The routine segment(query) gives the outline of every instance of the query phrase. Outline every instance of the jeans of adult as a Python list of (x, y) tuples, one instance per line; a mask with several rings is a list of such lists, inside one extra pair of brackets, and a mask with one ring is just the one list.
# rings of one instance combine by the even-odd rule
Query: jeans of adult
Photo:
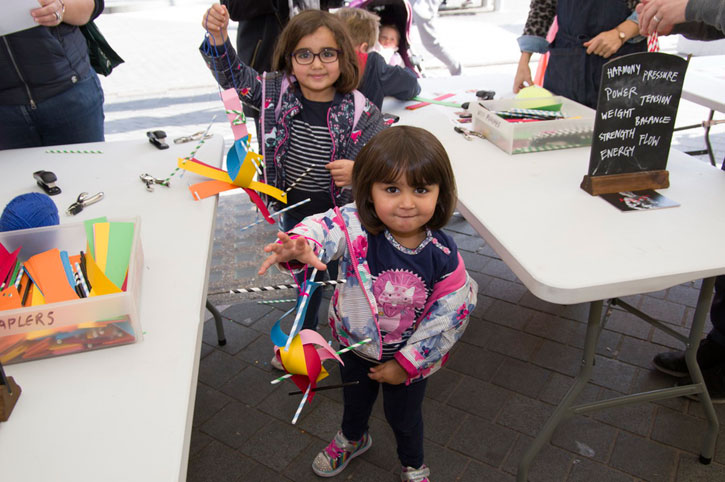
[(461, 62), (458, 60), (441, 44), (436, 31), (435, 22), (437, 12), (442, 0), (414, 0), (412, 3), (412, 9), (413, 19), (418, 28), (422, 43), (424, 47), (444, 64), (449, 71), (451, 75), (460, 75), (462, 70)]
[(348, 352), (341, 355), (344, 365), (340, 366), (342, 383), (358, 381), (358, 384), (343, 387), (344, 406), (342, 428), (343, 435), (349, 440), (358, 441), (368, 429), (368, 422), (375, 401), (381, 388), (383, 393), (383, 405), (385, 416), (394, 433), (396, 439), (398, 456), (403, 466), (418, 468), (424, 463), (423, 437), (424, 433), (424, 425), (422, 413), (422, 404), (428, 379), (419, 380), (408, 385), (404, 383), (397, 385), (376, 382), (368, 377), (369, 369), (376, 364), (363, 359), (353, 353)]
[[(301, 329), (309, 329), (316, 330), (318, 323), (318, 315), (322, 299), (322, 288), (318, 287), (312, 294), (308, 303), (306, 312)], [(282, 218), (281, 223), (283, 231), (288, 231), (301, 222), (303, 218), (295, 215), (294, 213), (285, 213)], [(327, 262), (327, 273), (330, 279), (336, 279), (338, 274), (338, 261)], [(309, 269), (304, 272), (298, 273), (294, 275), (296, 282), (301, 286), (304, 281), (310, 277), (313, 270)], [(325, 279), (325, 272), (318, 272), (315, 277), (315, 281), (321, 281)]]
[(103, 111), (104, 95), (97, 74), (91, 69), (88, 76), (66, 91), (36, 104), (36, 108), (32, 108), (29, 104), (19, 105), (0, 105), (0, 149), (9, 149), (104, 141), (104, 115)]

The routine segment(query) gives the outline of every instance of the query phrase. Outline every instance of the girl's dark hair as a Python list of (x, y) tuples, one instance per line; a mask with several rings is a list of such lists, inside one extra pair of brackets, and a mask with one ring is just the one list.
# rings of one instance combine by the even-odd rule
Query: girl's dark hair
[(284, 72), (289, 75), (293, 74), (292, 59), (291, 55), (297, 45), (303, 37), (312, 34), (320, 28), (324, 27), (330, 30), (341, 53), (338, 56), (340, 75), (334, 85), (336, 91), (345, 94), (351, 92), (358, 87), (360, 79), (360, 72), (357, 57), (345, 24), (339, 17), (323, 10), (305, 10), (292, 18), (283, 30), (276, 44), (273, 56), (272, 69)]
[(355, 159), (352, 177), (352, 188), (360, 219), (366, 230), (374, 235), (380, 233), (385, 227), (376, 214), (372, 199), (372, 187), (374, 183), (391, 183), (396, 181), (401, 174), (405, 173), (408, 184), (417, 187), (435, 184), (439, 186), (439, 195), (433, 216), (426, 226), (431, 229), (440, 229), (446, 225), (455, 210), (457, 199), (456, 183), (448, 155), (439, 140), (429, 132), (421, 128), (410, 126), (396, 126), (382, 131), (373, 137), (363, 148)]

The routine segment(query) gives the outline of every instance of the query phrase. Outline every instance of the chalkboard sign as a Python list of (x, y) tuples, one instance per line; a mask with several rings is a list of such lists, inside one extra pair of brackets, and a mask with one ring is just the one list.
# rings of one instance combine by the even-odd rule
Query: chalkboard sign
[(638, 53), (618, 57), (603, 66), (588, 173), (591, 177), (650, 171), (665, 170), (678, 106), (688, 61), (678, 56), (661, 53)]

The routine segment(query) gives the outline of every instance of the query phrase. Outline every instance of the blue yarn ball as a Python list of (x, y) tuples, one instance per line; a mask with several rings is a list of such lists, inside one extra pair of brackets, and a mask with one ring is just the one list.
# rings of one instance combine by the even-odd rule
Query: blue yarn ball
[(47, 194), (32, 192), (17, 196), (7, 204), (0, 216), (0, 231), (9, 231), (55, 225), (59, 225), (59, 217), (58, 210), (55, 204)]

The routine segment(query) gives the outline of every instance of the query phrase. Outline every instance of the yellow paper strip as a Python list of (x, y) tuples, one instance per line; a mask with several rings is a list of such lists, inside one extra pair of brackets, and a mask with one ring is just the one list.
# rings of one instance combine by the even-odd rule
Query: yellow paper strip
[(93, 227), (94, 231), (95, 251), (95, 259), (97, 264), (101, 271), (105, 272), (106, 269), (109, 241), (110, 223), (106, 222), (102, 223), (96, 223)]

